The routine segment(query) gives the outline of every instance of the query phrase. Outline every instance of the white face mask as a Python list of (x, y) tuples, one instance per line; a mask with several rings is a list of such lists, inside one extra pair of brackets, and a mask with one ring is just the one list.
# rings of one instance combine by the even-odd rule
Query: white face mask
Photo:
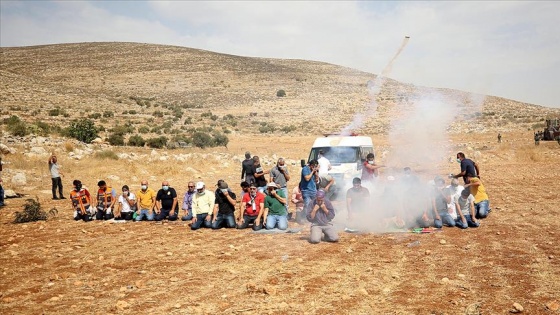
[(205, 191), (201, 191), (203, 192), (197, 192), (197, 194), (201, 196), (205, 194)]
[(368, 161), (368, 164), (373, 165), (374, 163), (374, 161)]
[(148, 186), (146, 185), (142, 185), (141, 188), (142, 190), (146, 190)]

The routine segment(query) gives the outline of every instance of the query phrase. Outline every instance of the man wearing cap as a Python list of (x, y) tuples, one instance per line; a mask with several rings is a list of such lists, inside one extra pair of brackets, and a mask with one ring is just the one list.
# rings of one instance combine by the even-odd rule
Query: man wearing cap
[(469, 183), (465, 185), (465, 188), (469, 188), (471, 193), (474, 197), (474, 204), (476, 212), (475, 215), (477, 219), (481, 219), (487, 217), (490, 211), (489, 204), (489, 198), (485, 188), (480, 179), (473, 174), (468, 172), (467, 176)]
[(262, 230), (264, 220), (262, 220), (263, 218), (265, 195), (258, 191), (256, 184), (253, 182), (249, 184), (249, 193), (244, 194), (242, 199), (241, 208), (239, 212), (239, 216), (237, 222), (237, 228), (242, 229), (247, 228), (251, 224), (254, 231)]
[(254, 179), (253, 170), (253, 160), (251, 157), (250, 151), (249, 153), (248, 150), (245, 154), (245, 159), (246, 160), (242, 161), (242, 166), (241, 181), (245, 181), (248, 183), (250, 183), (256, 179)]
[(229, 190), (228, 185), (225, 181), (219, 180), (217, 184), (217, 188), (215, 194), (215, 203), (213, 211), (212, 229), (219, 229), (225, 224), (225, 228), (236, 228), (236, 223), (234, 215), (236, 202), (236, 194)]
[(287, 201), (285, 196), (282, 190), (278, 190), (275, 183), (271, 182), (272, 183), (268, 183), (267, 188), (268, 194), (265, 199), (264, 210), (264, 215), (263, 213), (266, 229), (268, 230), (272, 229), (276, 227), (281, 230), (286, 230), (288, 226), (287, 213), (285, 205)]
[[(287, 183), (290, 179), (290, 175), (286, 166), (284, 158), (279, 158), (275, 167), (270, 170), (270, 182), (275, 182), (279, 190), (282, 190), (285, 196), (288, 196), (288, 192)], [(286, 202), (286, 210), (289, 214), (289, 202)]]
[(161, 221), (166, 218), (170, 221), (176, 221), (178, 217), (178, 207), (177, 209), (178, 200), (176, 190), (170, 186), (168, 181), (162, 181), (162, 188), (157, 192), (156, 199), (156, 212), (155, 221)]
[(191, 230), (196, 230), (202, 227), (211, 228), (212, 224), (212, 212), (214, 207), (215, 201), (215, 193), (206, 192), (205, 188), (205, 184), (202, 182), (197, 182), (196, 187), (197, 192), (193, 198), (193, 202), (192, 207), (193, 217), (191, 223)]
[(307, 165), (303, 167), (301, 173), (301, 177), (299, 185), (302, 195), (304, 203), (304, 210), (300, 212), (296, 212), (296, 221), (301, 224), (305, 217), (307, 212), (316, 196), (317, 190), (317, 184), (319, 179), (318, 175), (319, 169), (317, 160), (311, 160)]
[(432, 197), (432, 209), (434, 213), (434, 226), (437, 228), (442, 228), (443, 225), (453, 227), (451, 226), (455, 226), (455, 221), (448, 211), (448, 204), (451, 203), (451, 195), (449, 191), (445, 187), (445, 180), (439, 176), (434, 177), (434, 185), (435, 185)]
[(331, 222), (335, 216), (335, 212), (334, 208), (329, 200), (325, 198), (325, 192), (321, 191), (317, 191), (316, 198), (313, 202), (309, 212), (306, 215), (308, 221), (311, 222), (310, 235), (310, 243), (315, 244), (321, 242), (321, 237), (324, 233), (324, 240), (328, 242), (337, 242), (339, 238), (335, 228)]
[(141, 180), (141, 188), (136, 194), (138, 201), (138, 205), (137, 216), (135, 221), (141, 221), (145, 217), (149, 221), (154, 221), (154, 210), (156, 202), (156, 192), (152, 189), (148, 187), (148, 180)]
[(183, 221), (191, 221), (193, 217), (192, 214), (192, 200), (195, 193), (196, 193), (195, 188), (195, 183), (191, 181), (189, 182), (188, 183), (188, 188), (183, 197), (182, 205), (183, 215), (181, 219)]

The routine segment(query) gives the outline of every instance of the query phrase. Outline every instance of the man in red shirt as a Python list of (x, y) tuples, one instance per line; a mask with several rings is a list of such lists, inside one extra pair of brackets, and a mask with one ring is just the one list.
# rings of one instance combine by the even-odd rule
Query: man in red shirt
[(241, 207), (239, 216), (237, 222), (237, 229), (246, 229), (251, 223), (253, 231), (257, 231), (263, 228), (263, 220), (262, 216), (264, 211), (264, 205), (265, 195), (257, 191), (257, 187), (255, 183), (251, 182), (249, 189), (249, 193), (245, 194), (242, 199)]

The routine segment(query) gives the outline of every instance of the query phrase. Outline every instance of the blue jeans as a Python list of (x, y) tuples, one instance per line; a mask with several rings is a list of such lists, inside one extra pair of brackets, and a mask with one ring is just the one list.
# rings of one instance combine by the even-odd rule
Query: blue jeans
[(475, 216), (477, 219), (481, 218), (485, 218), (488, 216), (489, 210), (489, 202), (488, 200), (484, 200), (482, 201), (474, 204), (475, 208)]
[(187, 215), (182, 216), (181, 219), (183, 221), (191, 221), (193, 217), (192, 214), (192, 210), (187, 210)]
[(302, 191), (302, 195), (304, 206), (303, 208), (303, 212), (300, 216), (301, 222), (298, 218), (296, 213), (296, 221), (301, 224), (307, 221), (306, 217), (308, 210), (311, 206), (313, 202), (316, 198), (316, 195), (317, 191)]
[(460, 229), (465, 229), (469, 227), (478, 227), (480, 224), (477, 222), (473, 222), (472, 220), (472, 216), (470, 215), (464, 215), (465, 218), (467, 222), (465, 223), (464, 224), (459, 216), (456, 220), (456, 226), (462, 228)]
[(257, 187), (258, 192), (260, 192), (264, 194), (266, 194), (267, 188), (267, 186), (262, 186), (264, 187)]
[(257, 216), (252, 216), (244, 215), (243, 218), (243, 223), (237, 226), (237, 229), (244, 229), (248, 227), (250, 223), (251, 225), (252, 223), (252, 229), (255, 231), (261, 230), (263, 227), (262, 217), (258, 225), (256, 224), (255, 223)]
[(0, 206), (4, 206), (4, 190), (2, 186), (0, 184)]
[(206, 216), (209, 215), (205, 213), (203, 214), (197, 214), (196, 217), (197, 221), (195, 223), (191, 224), (191, 230), (196, 230), (201, 228), (202, 227), (211, 228), (212, 226), (211, 217), (210, 220), (206, 220)]
[(150, 213), (148, 212), (151, 212), (147, 209), (142, 209), (141, 208), (140, 213), (136, 218), (135, 220), (138, 221), (142, 221), (145, 216), (148, 221), (153, 221), (154, 219), (154, 212)]
[(274, 215), (270, 214), (267, 216), (266, 223), (266, 229), (269, 230), (275, 228), (276, 226), (281, 230), (286, 230), (288, 226), (288, 224), (287, 215)]
[(444, 226), (443, 225), (451, 227), (455, 226), (456, 224), (455, 220), (446, 212), (442, 213), (439, 213), (439, 215), (441, 219), (440, 220), (436, 219), (434, 219), (434, 224), (435, 228), (441, 228)]
[(176, 210), (173, 216), (170, 215), (171, 210), (167, 210), (161, 209), (159, 215), (158, 213), (155, 217), (155, 221), (161, 221), (166, 218), (168, 218), (169, 221), (176, 221), (178, 217), (178, 214)]
[(220, 229), (224, 224), (222, 223), (226, 222), (225, 226), (228, 228), (235, 228), (236, 226), (235, 218), (233, 213), (229, 214), (222, 214), (218, 213), (216, 217), (216, 221), (212, 221), (211, 228), (214, 229)]

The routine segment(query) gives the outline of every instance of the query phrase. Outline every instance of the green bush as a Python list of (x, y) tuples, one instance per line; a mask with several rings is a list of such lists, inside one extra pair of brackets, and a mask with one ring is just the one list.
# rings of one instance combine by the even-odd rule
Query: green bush
[(195, 146), (201, 148), (211, 147), (213, 146), (214, 142), (212, 138), (209, 134), (202, 132), (195, 132), (192, 136), (192, 138), (191, 143)]
[(118, 155), (114, 152), (110, 150), (102, 150), (104, 151), (99, 151), (95, 153), (94, 157), (100, 159), (108, 159), (117, 160), (119, 159)]
[(276, 94), (278, 98), (279, 97), (284, 97), (286, 96), (286, 92), (285, 91), (281, 89), (282, 90), (278, 90)]
[(280, 129), (282, 132), (287, 133), (294, 131), (298, 128), (297, 127), (293, 125), (288, 125), (290, 126), (285, 126)]
[(123, 135), (121, 134), (112, 134), (108, 139), (108, 141), (111, 145), (116, 146), (122, 146), (125, 144)]
[(138, 128), (138, 132), (141, 133), (148, 133), (150, 131), (149, 127), (145, 126), (142, 126)]
[(67, 134), (71, 137), (83, 142), (88, 143), (95, 139), (98, 135), (94, 124), (92, 120), (86, 119), (82, 119), (80, 120), (76, 120), (72, 121), (69, 127), (68, 126)]
[(49, 110), (48, 112), (49, 116), (58, 116), (62, 113), (61, 112), (60, 108), (57, 107), (57, 108)]
[(41, 220), (45, 221), (50, 216), (56, 216), (58, 212), (56, 208), (52, 209), (47, 213), (41, 209), (41, 205), (38, 200), (31, 199), (27, 199), (24, 208), (23, 212), (15, 212), (15, 216), (14, 223), (22, 223), (33, 222)]
[(162, 148), (167, 145), (168, 139), (168, 138), (164, 136), (162, 136), (155, 138), (151, 138), (147, 140), (147, 145), (152, 148)]
[(93, 119), (97, 119), (101, 118), (102, 115), (99, 113), (92, 113), (94, 114), (90, 114), (89, 113), (88, 118)]
[(139, 135), (132, 135), (128, 140), (128, 145), (133, 146), (142, 147), (145, 145), (146, 141)]
[(104, 110), (103, 117), (108, 118), (114, 117), (114, 113), (111, 111), (105, 111)]
[(32, 133), (42, 136), (47, 136), (51, 133), (52, 129), (50, 125), (41, 121), (36, 121), (36, 122), (28, 126)]
[(227, 148), (227, 145), (229, 141), (228, 137), (224, 134), (218, 132), (214, 134), (213, 138), (213, 142), (214, 146), (223, 146)]
[(153, 114), (154, 116), (162, 118), (164, 115), (165, 114), (161, 111), (157, 110), (153, 112)]
[(27, 135), (30, 133), (29, 131), (26, 123), (22, 121), (20, 121), (16, 123), (11, 125), (8, 125), (8, 131), (10, 131), (14, 136), (18, 136), (22, 137)]

